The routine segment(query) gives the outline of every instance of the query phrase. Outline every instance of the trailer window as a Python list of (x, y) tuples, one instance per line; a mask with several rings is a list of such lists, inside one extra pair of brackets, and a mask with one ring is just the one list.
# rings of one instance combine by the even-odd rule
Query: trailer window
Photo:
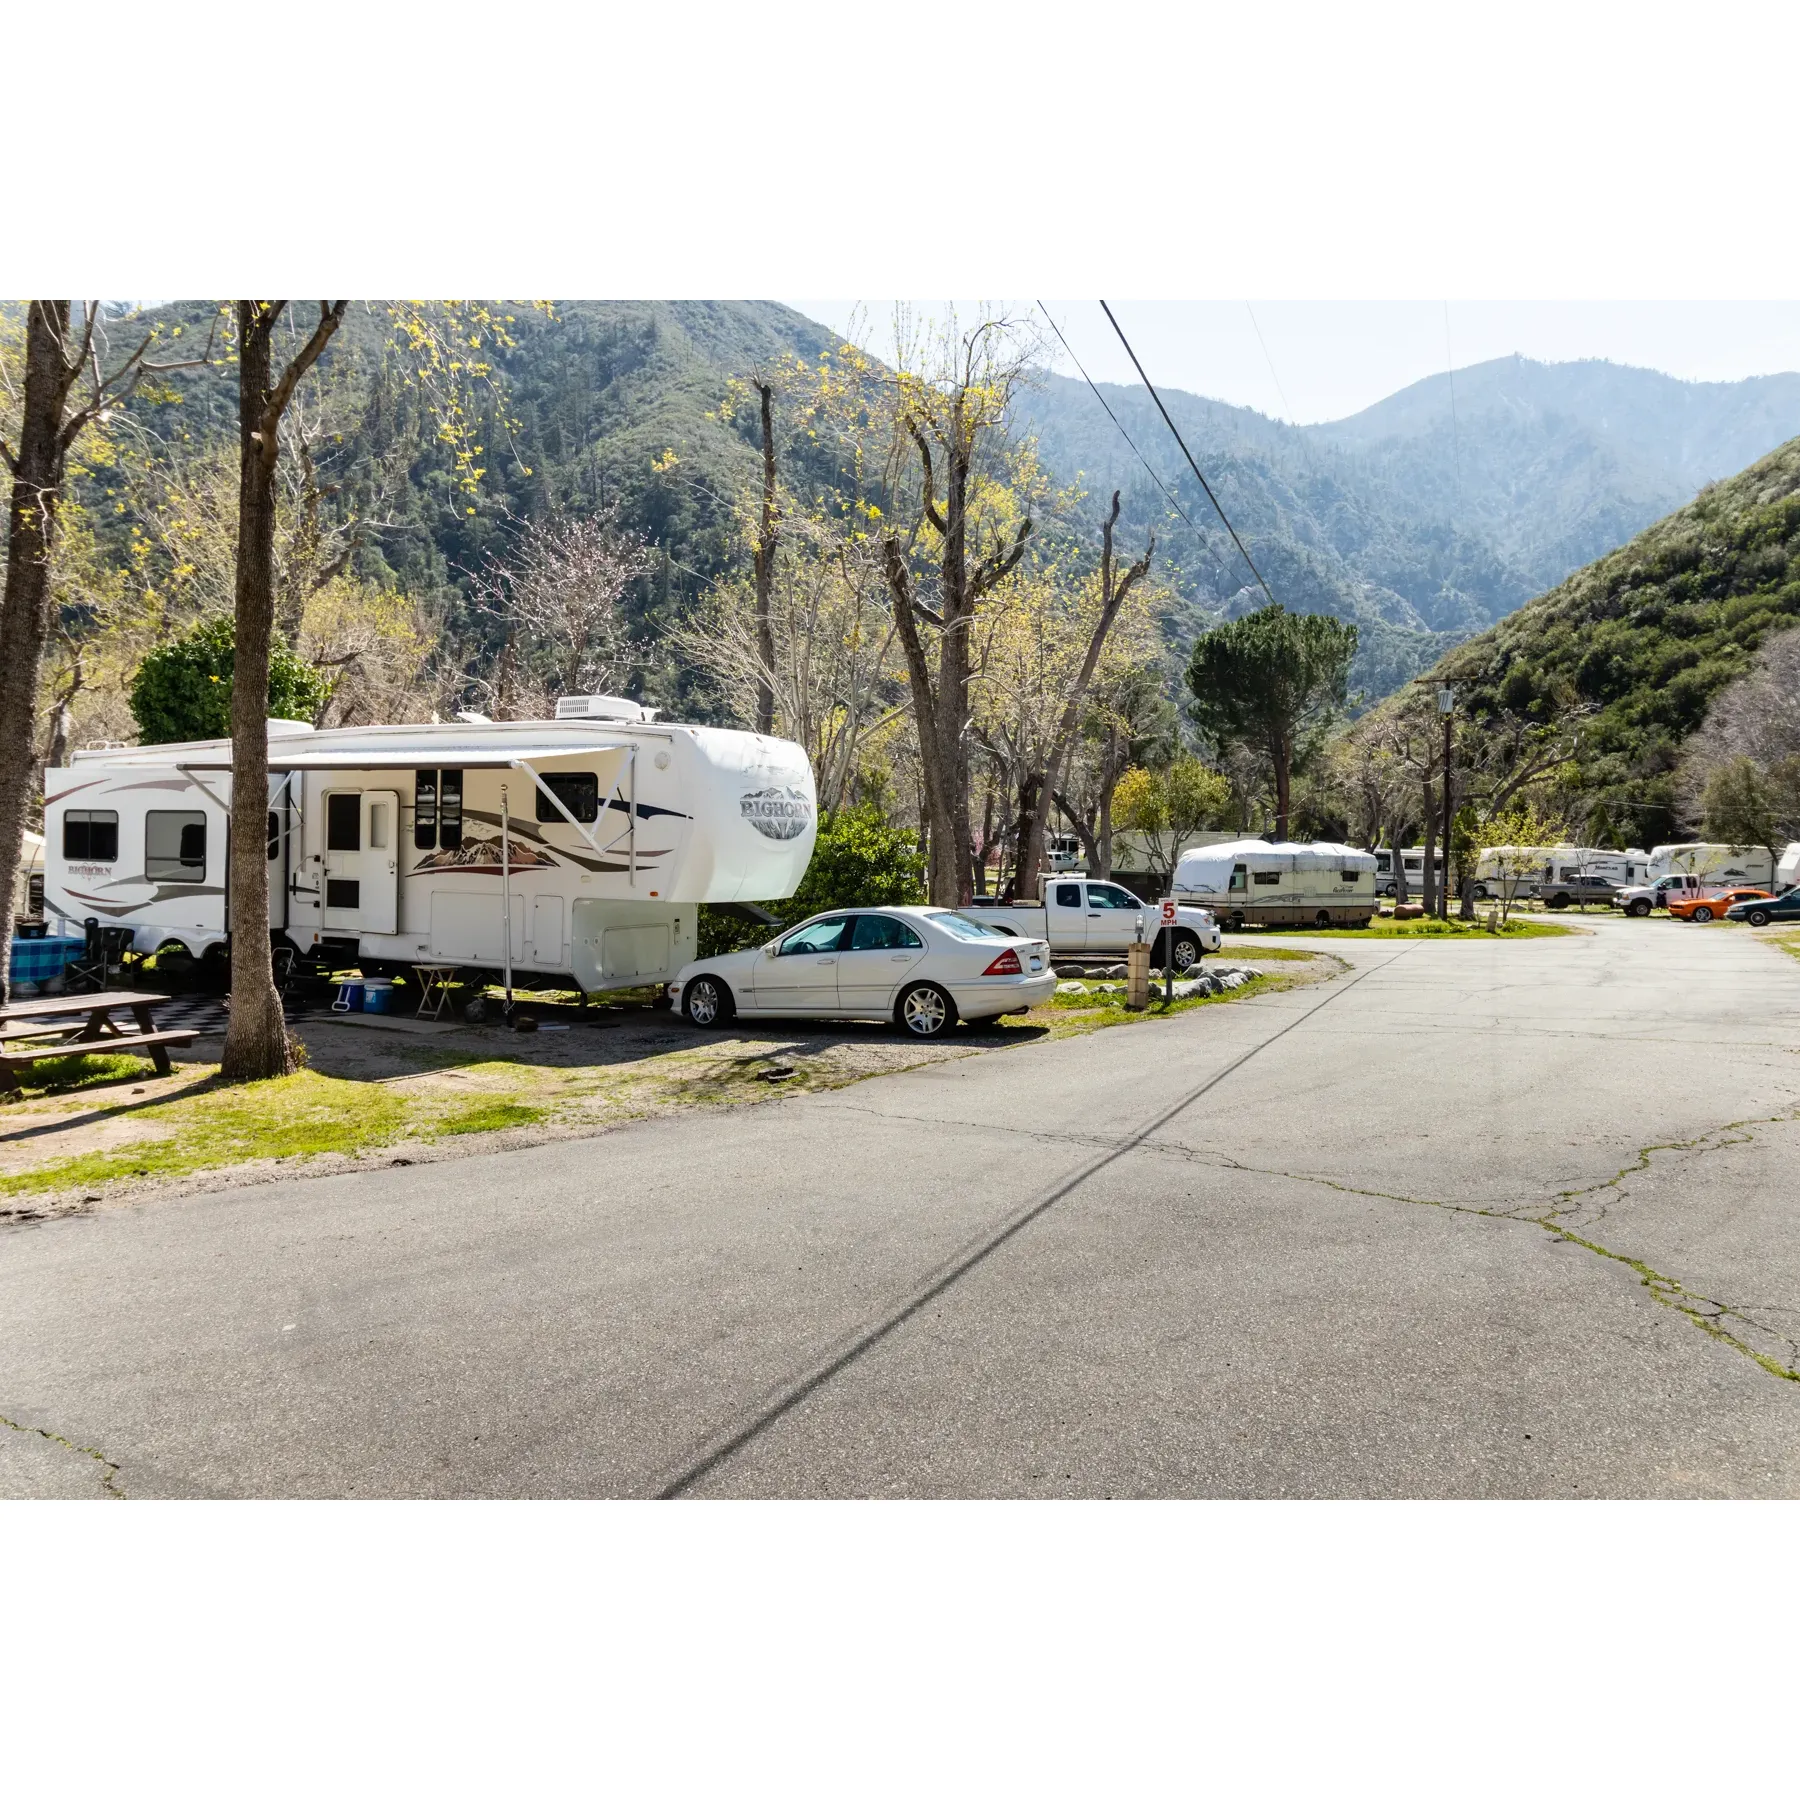
[(1358, 880), (1359, 871), (1352, 869), (1345, 869), (1340, 871), (1340, 881), (1345, 884), (1353, 884)]
[(1275, 886), (1280, 884), (1280, 871), (1256, 871), (1254, 875), (1254, 883), (1258, 886)]
[(415, 774), (415, 847), (420, 850), (434, 850), (437, 846), (437, 813), (438, 774), (436, 770), (420, 770)]
[(267, 816), (267, 859), (272, 862), (278, 859), (280, 852), (280, 820), (278, 812), (270, 811)]
[(1228, 892), (1243, 892), (1247, 886), (1247, 873), (1245, 865), (1235, 865), (1232, 872), (1228, 886)]
[(340, 793), (327, 795), (327, 850), (353, 852), (361, 850), (361, 793)]
[(536, 819), (543, 823), (567, 823), (566, 819), (551, 798), (553, 793), (578, 823), (589, 824), (597, 820), (599, 809), (598, 775), (591, 773), (544, 773), (541, 780), (550, 791), (549, 795), (541, 788), (536, 788)]
[(118, 815), (116, 811), (88, 811), (65, 811), (63, 831), (63, 856), (70, 861), (116, 862), (118, 853)]
[(439, 776), (439, 848), (452, 850), (461, 848), (463, 843), (463, 771), (459, 769), (442, 769)]
[(188, 811), (151, 811), (146, 815), (145, 878), (155, 881), (199, 882), (205, 879), (206, 849), (206, 821), (203, 813)]

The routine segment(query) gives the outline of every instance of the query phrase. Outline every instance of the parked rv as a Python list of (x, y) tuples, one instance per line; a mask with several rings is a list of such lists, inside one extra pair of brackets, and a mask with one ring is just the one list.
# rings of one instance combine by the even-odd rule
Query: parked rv
[(961, 914), (1013, 936), (1047, 940), (1053, 955), (1072, 959), (1122, 956), (1134, 942), (1152, 944), (1152, 962), (1166, 967), (1165, 954), (1172, 954), (1176, 970), (1191, 969), (1206, 952), (1220, 949), (1221, 939), (1213, 914), (1201, 908), (1178, 907), (1171, 951), (1161, 924), (1159, 904), (1144, 902), (1120, 884), (1080, 877), (1047, 877), (1041, 902), (989, 906), (973, 905), (959, 909)]
[(34, 921), (42, 918), (44, 898), (44, 837), (27, 829), (24, 833), (15, 884), (14, 915), (17, 920)]
[[(816, 837), (814, 787), (806, 754), (794, 743), (754, 734), (663, 722), (632, 701), (586, 695), (559, 701), (556, 721), (369, 727), (317, 732), (303, 723), (269, 722), (269, 931), (307, 956), (377, 970), (431, 961), (507, 976), (523, 985), (575, 985), (587, 992), (664, 981), (695, 954), (698, 904), (781, 899), (796, 890)], [(231, 922), (227, 884), (232, 745), (223, 741), (76, 752), (71, 767), (46, 773), (46, 910), (78, 932), (87, 919), (131, 929), (135, 950), (221, 954)]]
[[(1403, 848), (1397, 852), (1392, 847), (1381, 847), (1371, 852), (1375, 860), (1375, 892), (1382, 897), (1397, 897), (1399, 890), (1399, 876), (1403, 871), (1409, 899), (1418, 900), (1423, 890), (1425, 862), (1423, 845), (1408, 849)], [(1443, 875), (1443, 858), (1441, 850), (1434, 849), (1432, 864), (1435, 879), (1441, 883)]]
[(1227, 929), (1252, 923), (1365, 926), (1378, 910), (1376, 854), (1345, 845), (1326, 842), (1306, 844), (1245, 839), (1208, 846), (1184, 853), (1174, 875), (1173, 892), (1178, 901), (1209, 906)]
[(1778, 862), (1774, 885), (1777, 895), (1783, 894), (1796, 887), (1800, 887), (1800, 841), (1788, 843)]
[(1767, 848), (1700, 843), (1658, 845), (1650, 852), (1646, 876), (1640, 885), (1626, 885), (1613, 901), (1629, 915), (1643, 917), (1656, 908), (1666, 907), (1669, 898), (1687, 898), (1730, 887), (1771, 887), (1774, 868)]

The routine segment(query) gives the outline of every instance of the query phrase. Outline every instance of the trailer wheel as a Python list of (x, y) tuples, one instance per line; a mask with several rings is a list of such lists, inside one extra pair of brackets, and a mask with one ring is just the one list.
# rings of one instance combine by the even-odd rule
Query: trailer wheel
[(1322, 909), (1315, 915), (1314, 924), (1320, 927), (1330, 927), (1333, 923), (1332, 915), (1327, 911)]
[(1479, 901), (1486, 901), (1490, 896), (1485, 883), (1476, 882), (1471, 889), (1472, 898)]
[(722, 980), (710, 975), (701, 975), (688, 983), (683, 994), (683, 1012), (689, 1022), (701, 1028), (721, 1027), (730, 1020), (735, 1010), (734, 1000), (728, 987)]
[(899, 998), (895, 1014), (897, 1024), (911, 1036), (924, 1039), (934, 1039), (945, 1035), (955, 1023), (957, 1015), (955, 1003), (947, 992), (931, 983), (920, 983), (906, 989)]
[(1652, 904), (1648, 899), (1638, 898), (1630, 902), (1626, 910), (1630, 916), (1640, 918), (1648, 917), (1652, 909)]

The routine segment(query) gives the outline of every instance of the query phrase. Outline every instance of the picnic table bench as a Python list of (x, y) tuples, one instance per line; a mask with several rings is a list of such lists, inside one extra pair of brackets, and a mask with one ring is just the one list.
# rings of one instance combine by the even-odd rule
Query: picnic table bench
[[(200, 1034), (196, 1028), (157, 1029), (152, 1010), (169, 996), (125, 990), (25, 999), (0, 1007), (0, 1099), (20, 1099), (22, 1088), (15, 1071), (47, 1058), (100, 1050), (108, 1053), (141, 1051), (149, 1055), (159, 1075), (170, 1073), (169, 1045), (193, 1042)], [(129, 1009), (137, 1029), (126, 1029), (113, 1015)]]

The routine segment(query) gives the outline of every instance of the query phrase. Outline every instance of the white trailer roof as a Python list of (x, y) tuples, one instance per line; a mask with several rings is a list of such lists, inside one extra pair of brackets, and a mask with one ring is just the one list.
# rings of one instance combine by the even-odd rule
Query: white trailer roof
[[(365, 727), (319, 732), (285, 721), (271, 721), (268, 761), (271, 772), (342, 769), (407, 768), (418, 766), (509, 767), (524, 762), (583, 755), (624, 757), (634, 736), (645, 735), (668, 739), (673, 728), (588, 722), (536, 722)], [(72, 760), (222, 771), (232, 768), (230, 739), (78, 751)]]
[(1348, 845), (1328, 842), (1300, 843), (1244, 839), (1199, 847), (1183, 854), (1179, 861), (1174, 884), (1178, 888), (1224, 892), (1234, 866), (1241, 864), (1251, 872), (1347, 869), (1371, 873), (1378, 867), (1374, 854)]

